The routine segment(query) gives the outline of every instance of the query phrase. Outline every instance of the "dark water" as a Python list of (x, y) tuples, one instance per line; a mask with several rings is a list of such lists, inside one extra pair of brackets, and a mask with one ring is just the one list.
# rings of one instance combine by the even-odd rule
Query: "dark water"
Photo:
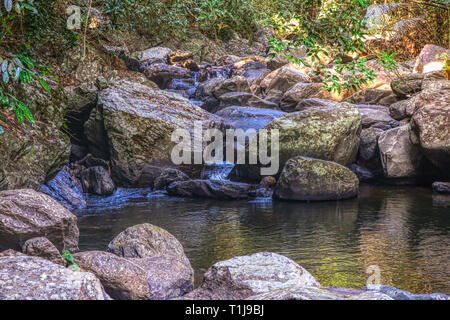
[(272, 251), (289, 257), (310, 271), (323, 285), (359, 288), (364, 286), (368, 276), (365, 271), (369, 265), (378, 265), (381, 270), (381, 283), (416, 293), (440, 292), (450, 294), (450, 207), (434, 207), (430, 190), (414, 187), (374, 187), (362, 186), (359, 199), (339, 202), (311, 203), (295, 203), (273, 202), (269, 199), (260, 199), (252, 201), (214, 201), (202, 199), (183, 199), (160, 196), (142, 197), (142, 191), (137, 191), (131, 203), (121, 203), (120, 193), (111, 199), (93, 201), (98, 207), (79, 214), (80, 246), (82, 250), (105, 250), (109, 242), (116, 234), (133, 225), (148, 222), (166, 229), (181, 241), (196, 272), (197, 282), (208, 268), (216, 262), (240, 255), (245, 255), (263, 251)]

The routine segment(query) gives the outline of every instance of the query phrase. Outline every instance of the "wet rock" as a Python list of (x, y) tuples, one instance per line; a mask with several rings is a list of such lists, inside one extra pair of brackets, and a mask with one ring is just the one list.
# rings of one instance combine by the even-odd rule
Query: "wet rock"
[(60, 265), (65, 266), (65, 261), (62, 256), (58, 250), (47, 238), (43, 237), (38, 237), (27, 240), (24, 244), (22, 248), (22, 252), (30, 256), (36, 256), (50, 261), (56, 264)]
[[(430, 161), (434, 165), (448, 175), (450, 175), (450, 143), (450, 133), (449, 129), (450, 119), (450, 85), (447, 87), (443, 86), (442, 89), (432, 90), (425, 90), (420, 93), (415, 101), (415, 111), (411, 120), (411, 128), (412, 132), (411, 139), (413, 143), (419, 146), (421, 150)], [(442, 81), (445, 83), (450, 83), (450, 81)]]
[(357, 164), (353, 164), (350, 166), (350, 170), (358, 176), (359, 181), (364, 182), (373, 180), (375, 177), (375, 175), (368, 169), (364, 167)]
[(422, 155), (417, 147), (413, 145), (410, 139), (410, 126), (406, 125), (383, 132), (380, 136), (378, 142), (383, 169), (385, 176), (391, 178), (406, 178), (418, 176), (422, 159)]
[[(100, 92), (97, 106), (84, 128), (90, 145), (100, 144), (107, 147), (111, 162), (111, 175), (116, 186), (131, 187), (136, 186), (144, 168), (148, 165), (163, 167), (178, 167), (173, 164), (171, 156), (172, 151), (176, 144), (172, 141), (172, 132), (177, 129), (184, 129), (193, 134), (194, 125), (198, 120), (204, 128), (220, 127), (221, 119), (205, 111), (180, 95), (153, 88), (138, 83), (122, 80), (110, 87)], [(99, 142), (98, 131), (105, 132), (105, 141)], [(187, 169), (194, 170), (194, 164)]]
[(187, 69), (175, 66), (166, 65), (166, 64), (159, 63), (157, 64), (153, 64), (145, 69), (143, 73), (150, 80), (156, 83), (159, 87), (163, 89), (168, 88), (169, 84), (175, 79), (187, 79), (192, 77), (191, 72)]
[(79, 180), (76, 176), (74, 171), (67, 166), (64, 166), (63, 168), (55, 177), (40, 188), (40, 192), (44, 193), (50, 196), (56, 200), (65, 207), (70, 210), (79, 209), (84, 209), (87, 205), (86, 200), (86, 196), (83, 192), (83, 188)]
[(247, 107), (231, 106), (232, 107), (225, 108), (217, 112), (216, 115), (217, 115), (224, 119), (227, 124), (236, 129), (241, 129), (245, 131), (249, 129), (254, 129), (255, 133), (268, 124), (272, 120), (285, 114), (285, 113), (277, 110), (269, 109)]
[(433, 71), (442, 70), (444, 64), (442, 58), (436, 58), (436, 56), (446, 53), (450, 56), (450, 50), (431, 44), (426, 44), (420, 53), (416, 61), (414, 68), (414, 72), (421, 73)]
[(163, 190), (172, 183), (175, 182), (181, 181), (185, 181), (191, 179), (186, 174), (179, 170), (175, 169), (167, 168), (169, 169), (165, 169), (155, 181), (154, 188), (156, 190)]
[(450, 296), (445, 295), (440, 293), (426, 294), (413, 294), (409, 292), (395, 288), (396, 287), (381, 285), (369, 285), (362, 289), (371, 292), (378, 292), (386, 295), (390, 297), (394, 300), (450, 300)]
[(187, 264), (190, 263), (184, 252), (183, 246), (181, 244), (174, 236), (165, 230), (156, 226), (147, 223), (145, 224), (136, 225), (125, 230), (116, 236), (108, 245), (108, 251), (118, 256), (126, 258), (143, 258), (170, 255), (177, 257), (177, 259)]
[(266, 293), (276, 290), (285, 289), (295, 286), (308, 287), (320, 287), (320, 285), (309, 272), (288, 258), (274, 253), (263, 252), (254, 254), (249, 256), (235, 257), (229, 260), (216, 263), (211, 267), (204, 276), (203, 284), (197, 289), (182, 298), (184, 299), (203, 300), (226, 300), (245, 299), (255, 295)]
[(0, 257), (0, 300), (106, 300), (110, 298), (104, 293), (103, 288), (100, 282), (92, 273), (82, 272), (75, 272), (44, 259), (38, 257), (22, 256), (12, 257)]
[(444, 194), (450, 194), (450, 182), (434, 182), (432, 186), (434, 192)]
[(168, 186), (167, 189), (168, 193), (173, 196), (209, 198), (220, 199), (246, 199), (251, 197), (251, 192), (255, 190), (255, 186), (250, 184), (227, 181), (197, 180), (190, 180), (186, 181), (176, 182)]
[(191, 290), (193, 286), (192, 281), (193, 272), (189, 265), (187, 265), (172, 256), (146, 257), (147, 258), (129, 259), (120, 257), (108, 252), (95, 251), (76, 253), (74, 257), (80, 267), (89, 271), (96, 275), (100, 280), (106, 291), (112, 298), (122, 300), (161, 300), (174, 298), (184, 294)]
[(100, 166), (96, 166), (85, 169), (80, 172), (80, 179), (85, 193), (88, 193), (100, 195), (109, 195), (113, 194), (116, 188), (114, 183), (111, 178), (109, 174), (104, 167)]
[(148, 188), (146, 187), (154, 188), (156, 179), (161, 175), (164, 169), (160, 167), (156, 166), (149, 165), (145, 165), (142, 170), (141, 174), (136, 183), (136, 187), (141, 188)]
[(362, 118), (361, 120), (363, 129), (371, 127), (383, 130), (388, 130), (399, 126), (398, 122), (390, 116), (389, 108), (383, 106), (369, 105), (356, 105), (361, 114)]
[[(270, 102), (250, 93), (242, 92), (232, 92), (225, 94), (221, 95), (219, 99), (220, 103), (220, 107), (221, 109), (232, 106), (238, 106), (260, 108), (275, 109), (279, 106), (277, 104)], [(216, 112), (218, 111), (213, 111)]]
[(249, 297), (247, 300), (393, 300), (392, 298), (385, 294), (377, 292), (369, 292), (361, 290), (333, 287), (322, 288), (298, 286), (293, 286), (288, 288), (275, 290)]
[(66, 209), (55, 200), (49, 196), (32, 190), (24, 189), (20, 190), (0, 191), (0, 249), (19, 248), (29, 239), (44, 236), (50, 240), (59, 250), (66, 249), (72, 251), (78, 251), (78, 241), (79, 233), (76, 216)]
[(284, 167), (274, 191), (274, 198), (282, 200), (315, 201), (332, 200), (336, 200), (352, 198), (358, 196), (359, 181), (356, 175), (346, 167), (332, 162), (302, 157), (297, 157), (289, 160)]
[(388, 106), (398, 101), (396, 97), (391, 90), (385, 90), (372, 88), (368, 88), (357, 92), (345, 100), (345, 101), (353, 104), (376, 105), (381, 105)]

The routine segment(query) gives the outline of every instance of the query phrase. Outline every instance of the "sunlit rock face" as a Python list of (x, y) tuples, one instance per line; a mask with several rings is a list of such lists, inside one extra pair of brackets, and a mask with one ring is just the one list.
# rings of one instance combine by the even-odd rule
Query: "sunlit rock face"
[(444, 63), (444, 59), (440, 57), (436, 57), (446, 52), (450, 57), (450, 50), (432, 44), (428, 44), (423, 48), (418, 57), (415, 64), (414, 69), (414, 73), (424, 73), (434, 71), (442, 70)]

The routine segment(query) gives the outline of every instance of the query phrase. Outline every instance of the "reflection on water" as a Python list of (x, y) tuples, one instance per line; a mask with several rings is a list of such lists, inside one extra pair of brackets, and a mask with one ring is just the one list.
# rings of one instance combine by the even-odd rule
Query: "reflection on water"
[(245, 255), (263, 251), (271, 251), (288, 256), (311, 272), (323, 285), (359, 288), (364, 287), (368, 275), (364, 272), (369, 265), (378, 265), (381, 269), (382, 283), (417, 293), (441, 292), (450, 295), (450, 211), (448, 207), (433, 207), (431, 193), (426, 189), (407, 187), (372, 187), (362, 186), (359, 199), (337, 202), (308, 203), (274, 202), (266, 198), (250, 201), (214, 201), (202, 199), (183, 199), (158, 196), (134, 198), (128, 207), (95, 208), (79, 214), (80, 246), (82, 250), (104, 250), (114, 235), (133, 225), (148, 222), (166, 229), (181, 241), (196, 272), (197, 282), (201, 279), (201, 275), (215, 262), (239, 255)]

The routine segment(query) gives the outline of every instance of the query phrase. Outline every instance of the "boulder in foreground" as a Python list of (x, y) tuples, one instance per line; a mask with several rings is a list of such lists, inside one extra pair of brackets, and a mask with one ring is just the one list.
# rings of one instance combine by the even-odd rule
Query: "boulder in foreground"
[(41, 258), (26, 256), (6, 256), (0, 258), (0, 300), (106, 300), (110, 298), (105, 294), (102, 286), (100, 282), (92, 273), (82, 272), (74, 272), (64, 267)]
[(290, 259), (286, 257), (273, 253), (267, 252), (253, 254), (249, 256), (235, 257), (229, 260), (216, 263), (206, 272), (202, 285), (197, 289), (182, 298), (185, 299), (194, 299), (204, 300), (208, 299), (223, 300), (227, 300), (244, 299), (255, 295), (269, 292), (275, 290), (288, 288), (293, 286), (312, 287), (320, 287), (320, 285), (310, 273)]
[(64, 248), (70, 251), (77, 251), (79, 234), (76, 216), (69, 211), (56, 201), (46, 194), (27, 189), (13, 190), (0, 192), (0, 249), (19, 249), (29, 239), (44, 236), (50, 240), (60, 251)]

